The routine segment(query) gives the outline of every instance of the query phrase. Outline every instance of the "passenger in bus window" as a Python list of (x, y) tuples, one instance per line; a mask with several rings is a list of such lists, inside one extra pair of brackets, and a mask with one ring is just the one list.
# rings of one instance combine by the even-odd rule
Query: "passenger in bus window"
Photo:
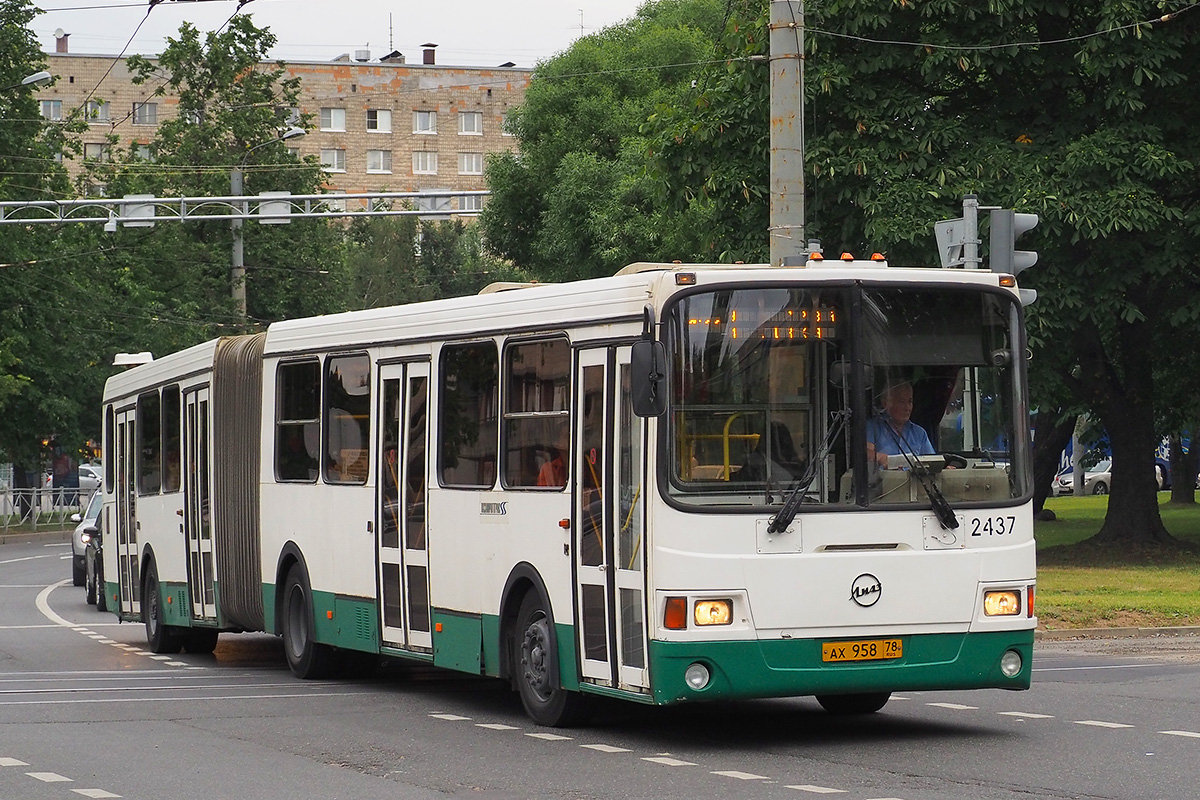
[(910, 420), (913, 407), (913, 388), (910, 382), (902, 382), (888, 387), (883, 396), (883, 413), (867, 421), (867, 438), (868, 460), (872, 460), (885, 469), (890, 455), (931, 455), (935, 452), (926, 430)]
[(547, 447), (547, 460), (540, 466), (536, 484), (540, 487), (549, 487), (562, 488), (566, 486), (567, 476), (564, 454), (568, 447), (568, 428), (566, 422), (558, 422), (555, 427), (553, 443)]

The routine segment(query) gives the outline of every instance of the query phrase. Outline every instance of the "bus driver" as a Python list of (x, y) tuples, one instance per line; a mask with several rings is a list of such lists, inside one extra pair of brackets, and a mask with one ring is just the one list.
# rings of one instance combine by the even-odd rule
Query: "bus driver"
[(886, 469), (889, 455), (933, 455), (935, 451), (925, 430), (910, 420), (913, 407), (913, 387), (909, 382), (903, 382), (889, 387), (884, 394), (884, 413), (868, 420), (866, 432), (868, 459)]

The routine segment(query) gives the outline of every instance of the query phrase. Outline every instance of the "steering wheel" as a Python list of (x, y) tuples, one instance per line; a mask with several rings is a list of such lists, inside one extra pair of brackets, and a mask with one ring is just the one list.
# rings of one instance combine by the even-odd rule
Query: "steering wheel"
[(968, 461), (965, 457), (952, 453), (945, 453), (944, 456), (945, 457), (947, 466), (962, 469), (968, 468)]

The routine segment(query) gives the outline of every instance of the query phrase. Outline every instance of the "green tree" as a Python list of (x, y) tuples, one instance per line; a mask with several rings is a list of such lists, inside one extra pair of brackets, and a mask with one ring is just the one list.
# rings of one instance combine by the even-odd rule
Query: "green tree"
[(520, 155), (492, 156), (487, 167), (488, 183), (493, 195), (481, 218), (488, 245), (505, 258), (547, 280), (608, 275), (632, 261), (686, 258), (699, 248), (699, 241), (689, 233), (705, 227), (699, 219), (685, 225), (667, 219), (645, 174), (646, 141), (639, 130), (656, 105), (680, 103), (691, 93), (696, 64), (712, 57), (714, 36), (720, 31), (722, 7), (716, 0), (662, 0), (644, 5), (632, 20), (578, 40), (570, 49), (538, 66), (522, 107), (509, 115), (508, 123), (520, 146)]
[[(1114, 466), (1113, 493), (1098, 542), (1171, 542), (1157, 511), (1152, 464), (1156, 433), (1156, 358), (1163, 348), (1195, 336), (1200, 305), (1196, 304), (1197, 174), (1196, 93), (1188, 80), (1199, 73), (1194, 42), (1200, 17), (1187, 11), (1158, 17), (1179, 4), (1155, 4), (1156, 11), (1120, 0), (1008, 0), (984, 5), (964, 0), (921, 5), (903, 0), (828, 0), (806, 10), (806, 229), (835, 251), (886, 251), (893, 263), (935, 263), (931, 221), (957, 215), (962, 195), (976, 193), (986, 203), (1037, 212), (1043, 221), (1027, 246), (1041, 250), (1040, 264), (1021, 278), (1041, 293), (1029, 316), (1043, 343), (1034, 365), (1102, 422), (1110, 437)], [(766, 2), (736, 3), (723, 43), (729, 61), (706, 77), (707, 88), (687, 108), (659, 110), (653, 171), (667, 200), (679, 209), (698, 205), (711, 209), (714, 240), (752, 248), (746, 237), (766, 227), (766, 70), (752, 57), (766, 53)], [(1035, 365), (1053, 347), (1064, 351), (1044, 373)]]

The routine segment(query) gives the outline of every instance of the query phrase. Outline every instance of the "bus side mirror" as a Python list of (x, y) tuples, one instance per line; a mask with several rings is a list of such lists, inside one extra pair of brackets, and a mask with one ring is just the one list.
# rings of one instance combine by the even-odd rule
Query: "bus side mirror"
[(663, 415), (667, 408), (667, 383), (665, 371), (666, 362), (665, 347), (661, 342), (643, 338), (632, 345), (631, 358), (631, 390), (633, 411), (639, 417), (655, 417)]

